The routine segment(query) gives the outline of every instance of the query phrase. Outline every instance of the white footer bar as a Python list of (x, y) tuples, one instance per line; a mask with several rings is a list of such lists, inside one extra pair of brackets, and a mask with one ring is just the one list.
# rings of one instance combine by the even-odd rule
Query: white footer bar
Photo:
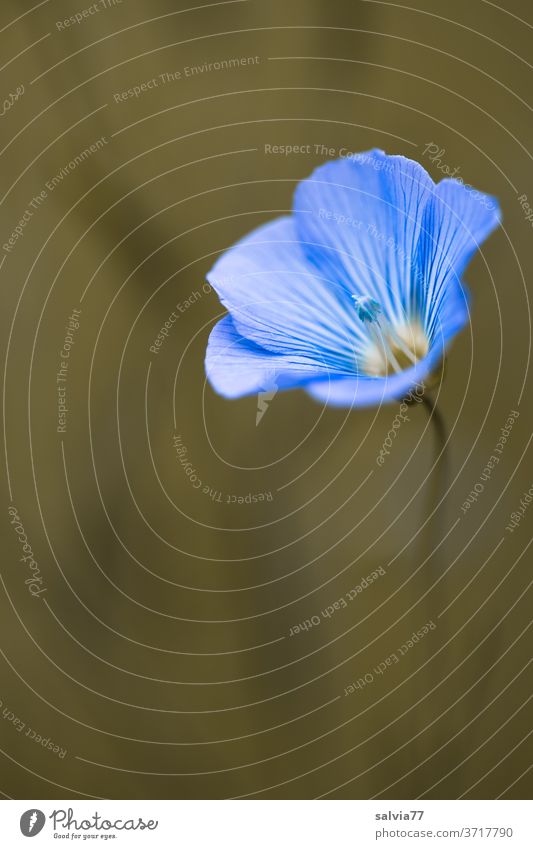
[[(329, 849), (335, 847), (407, 847), (413, 849), (456, 847), (507, 847), (511, 849), (533, 849), (532, 805), (526, 801), (448, 801), (444, 800), (412, 801), (399, 800), (391, 801), (294, 801), (272, 800), (228, 801), (119, 800), (115, 801), (11, 801), (0, 801), (0, 845), (6, 847), (80, 845), (128, 847), (194, 847), (210, 849)], [(28, 844), (28, 838), (35, 838), (35, 844)]]

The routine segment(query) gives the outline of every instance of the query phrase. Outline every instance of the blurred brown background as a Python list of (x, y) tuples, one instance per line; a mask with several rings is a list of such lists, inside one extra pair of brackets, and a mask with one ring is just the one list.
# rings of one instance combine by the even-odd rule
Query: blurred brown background
[[(530, 274), (533, 235), (525, 204), (533, 201), (531, 153), (531, 6), (525, 0), (409, 3), (309, 0), (204, 4), (139, 0), (102, 4), (4, 1), (0, 14), (3, 96), (20, 92), (2, 116), (2, 246), (29, 210), (21, 235), (2, 253), (1, 341), (5, 380), (4, 518), (2, 528), (0, 790), (6, 797), (224, 798), (229, 796), (363, 798), (525, 798), (531, 793), (530, 550), (532, 507), (512, 533), (505, 529), (531, 484)], [(301, 392), (278, 393), (256, 426), (257, 398), (226, 402), (205, 385), (203, 360), (209, 329), (224, 310), (202, 283), (217, 254), (253, 227), (290, 208), (294, 184), (330, 156), (376, 146), (417, 159), (439, 180), (443, 165), (501, 200), (505, 227), (489, 240), (466, 274), (472, 293), (472, 324), (451, 350), (438, 402), (450, 433), (451, 488), (441, 518), (447, 538), (439, 553), (424, 563), (432, 437), (423, 408), (413, 408), (381, 469), (375, 460), (398, 409), (324, 410)], [(68, 364), (66, 433), (58, 433), (58, 375), (69, 316), (81, 309)], [(477, 484), (511, 411), (519, 411), (498, 465), (468, 513), (460, 507)], [(32, 598), (10, 507), (16, 508), (46, 591)], [(385, 573), (330, 617), (321, 614), (379, 567)], [(385, 661), (430, 620), (437, 625), (395, 664)], [(149, 348), (175, 309), (180, 315), (155, 355)], [(303, 145), (302, 153), (268, 154), (264, 145)], [(188, 477), (174, 446), (177, 434), (196, 477)], [(320, 624), (289, 637), (292, 627), (314, 617)], [(345, 687), (367, 675), (367, 685), (346, 696)], [(433, 162), (424, 151), (430, 143), (443, 152)]]

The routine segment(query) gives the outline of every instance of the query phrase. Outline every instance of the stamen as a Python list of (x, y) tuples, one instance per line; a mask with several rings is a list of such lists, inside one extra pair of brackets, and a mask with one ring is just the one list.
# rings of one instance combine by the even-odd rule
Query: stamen
[[(379, 319), (376, 319), (376, 323), (379, 328), (379, 337), (382, 343), (385, 355), (385, 364), (388, 360), (392, 365), (395, 372), (399, 373), (403, 370), (400, 365), (384, 333)], [(388, 330), (388, 323), (387, 328)]]
[(428, 342), (427, 337), (419, 321), (415, 319), (407, 321), (400, 328), (379, 314), (383, 312), (380, 304), (368, 295), (352, 296), (358, 316), (366, 328), (370, 344), (366, 352), (364, 366), (367, 373), (372, 376), (385, 376), (391, 372), (400, 373), (415, 364), (426, 355), (428, 348)]
[(392, 337), (393, 336), (395, 343), (410, 360), (415, 365), (418, 361), (416, 356), (413, 352), (406, 344), (396, 330), (392, 325), (389, 326)]

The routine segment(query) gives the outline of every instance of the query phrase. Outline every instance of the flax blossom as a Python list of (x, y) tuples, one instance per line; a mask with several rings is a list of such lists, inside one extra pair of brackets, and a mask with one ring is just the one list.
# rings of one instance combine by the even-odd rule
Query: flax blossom
[(258, 228), (221, 256), (207, 277), (229, 313), (213, 328), (205, 357), (207, 376), (215, 390), (228, 399), (276, 388), (282, 389), (302, 388), (317, 400), (340, 406), (365, 405), (396, 400), (436, 370), (450, 341), (469, 319), (468, 298), (461, 279), (470, 258), (501, 221), (497, 201), (450, 178), (435, 184), (421, 165), (401, 156), (389, 156), (378, 149), (322, 165), (296, 188), (292, 214)]

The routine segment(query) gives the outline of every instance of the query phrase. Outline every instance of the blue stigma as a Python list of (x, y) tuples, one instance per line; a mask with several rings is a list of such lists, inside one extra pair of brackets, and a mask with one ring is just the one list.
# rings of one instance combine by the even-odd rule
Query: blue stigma
[(360, 320), (364, 323), (368, 322), (371, 323), (378, 320), (378, 316), (382, 311), (380, 304), (368, 295), (358, 296), (352, 295), (357, 313)]

